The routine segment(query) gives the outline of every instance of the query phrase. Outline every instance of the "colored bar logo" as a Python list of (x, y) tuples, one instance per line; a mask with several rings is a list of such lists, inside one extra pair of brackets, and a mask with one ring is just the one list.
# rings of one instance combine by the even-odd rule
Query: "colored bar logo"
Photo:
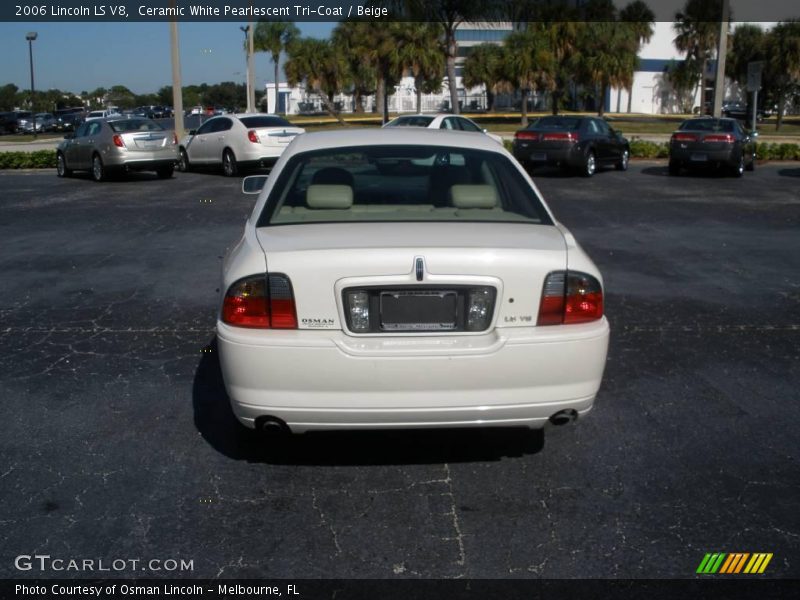
[(773, 557), (773, 553), (707, 553), (696, 570), (696, 574), (763, 574), (767, 566)]

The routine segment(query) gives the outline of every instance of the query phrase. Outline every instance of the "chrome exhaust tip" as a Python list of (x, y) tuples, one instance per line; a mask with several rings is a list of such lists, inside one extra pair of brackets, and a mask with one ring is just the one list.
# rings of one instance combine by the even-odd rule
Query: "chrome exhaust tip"
[(557, 412), (552, 415), (549, 419), (550, 423), (556, 426), (562, 426), (570, 423), (576, 420), (578, 416), (577, 410), (571, 409), (566, 409)]

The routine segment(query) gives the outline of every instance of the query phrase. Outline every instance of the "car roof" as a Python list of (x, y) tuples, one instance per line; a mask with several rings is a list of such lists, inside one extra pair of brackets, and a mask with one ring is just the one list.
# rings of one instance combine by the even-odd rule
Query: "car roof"
[(503, 150), (502, 146), (488, 136), (475, 132), (471, 132), (417, 128), (376, 128), (374, 129), (359, 129), (351, 131), (326, 131), (307, 133), (294, 139), (291, 149), (291, 153), (355, 146), (416, 145), (431, 146), (447, 146), (456, 148), (486, 150), (496, 152)]
[(254, 112), (256, 113), (239, 113), (220, 115), (216, 116), (233, 116), (237, 118), (250, 117), (276, 117), (280, 118), (284, 120), (288, 120), (285, 116), (276, 114), (268, 113)]

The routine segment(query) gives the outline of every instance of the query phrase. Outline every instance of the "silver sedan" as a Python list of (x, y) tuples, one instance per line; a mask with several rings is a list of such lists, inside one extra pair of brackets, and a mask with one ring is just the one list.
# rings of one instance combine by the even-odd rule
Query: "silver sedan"
[(236, 175), (241, 168), (251, 166), (270, 166), (274, 164), (292, 140), (298, 135), (304, 133), (304, 129), (296, 127), (280, 116), (260, 113), (221, 115), (207, 120), (197, 130), (192, 130), (180, 141), (178, 169), (185, 172), (193, 167), (221, 167), (226, 176)]
[(140, 118), (118, 118), (112, 119), (95, 119), (84, 122), (73, 134), (68, 134), (57, 148), (57, 172), (59, 177), (70, 176), (74, 170), (88, 170), (95, 181), (103, 181), (113, 172), (140, 170), (148, 170), (155, 171), (161, 179), (172, 177), (178, 156), (177, 147), (177, 139), (173, 131), (167, 130), (152, 120)]

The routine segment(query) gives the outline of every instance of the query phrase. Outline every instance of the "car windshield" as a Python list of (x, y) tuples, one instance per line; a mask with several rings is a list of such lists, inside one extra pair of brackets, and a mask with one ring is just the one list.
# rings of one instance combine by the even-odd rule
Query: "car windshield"
[(679, 129), (682, 130), (701, 131), (718, 132), (733, 132), (734, 130), (733, 121), (717, 120), (709, 118), (710, 119), (698, 119), (686, 121), (682, 123)]
[(563, 117), (543, 117), (536, 120), (529, 128), (534, 129), (571, 130), (577, 130), (580, 126), (581, 119), (577, 118)]
[(415, 116), (399, 117), (386, 124), (386, 127), (428, 127), (435, 117), (417, 115)]
[(259, 128), (282, 127), (292, 127), (291, 123), (281, 117), (273, 116), (253, 116), (249, 117), (243, 117), (239, 120), (248, 128)]
[(280, 173), (258, 222), (259, 226), (307, 223), (411, 221), (483, 221), (551, 224), (551, 220), (534, 190), (511, 161), (501, 153), (460, 148), (409, 145), (338, 148), (307, 152), (292, 157)]
[(163, 128), (157, 123), (148, 119), (129, 119), (108, 122), (112, 129), (112, 130), (118, 133), (124, 133), (138, 131), (163, 131)]

